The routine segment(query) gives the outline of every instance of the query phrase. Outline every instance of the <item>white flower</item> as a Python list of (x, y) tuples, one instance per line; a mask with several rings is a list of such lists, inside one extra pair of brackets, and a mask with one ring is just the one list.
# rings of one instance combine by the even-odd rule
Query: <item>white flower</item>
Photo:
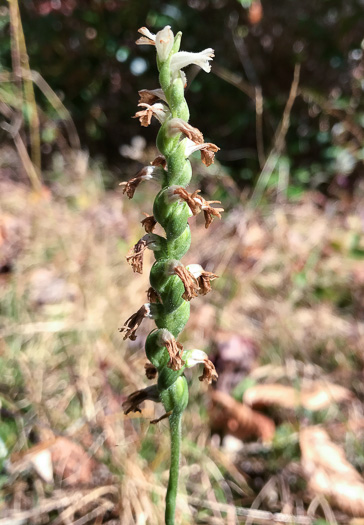
[(167, 26), (157, 33), (155, 37), (155, 43), (158, 56), (161, 61), (165, 61), (168, 58), (173, 46), (174, 40), (174, 35), (170, 27), (171, 26)]
[(203, 144), (197, 144), (191, 140), (187, 138), (185, 142), (186, 146), (185, 147), (185, 154), (186, 158), (188, 157), (194, 152), (201, 149), (203, 146)]
[[(196, 279), (200, 277), (203, 274), (204, 270), (201, 265), (197, 264), (191, 264), (186, 267), (189, 271)], [(197, 200), (196, 198), (195, 200)]]
[(185, 351), (183, 355), (185, 362), (185, 367), (190, 368), (199, 364), (204, 364), (203, 374), (199, 378), (200, 381), (204, 381), (208, 384), (212, 384), (212, 381), (216, 381), (218, 377), (214, 364), (209, 360), (207, 354), (201, 350), (195, 349), (193, 350)]
[(171, 62), (171, 70), (172, 74), (186, 67), (191, 64), (194, 64), (200, 67), (206, 72), (210, 72), (211, 68), (211, 64), (208, 62), (213, 59), (214, 55), (214, 51), (212, 48), (208, 48), (198, 53), (186, 52), (184, 51), (178, 52), (172, 57)]
[(198, 349), (193, 349), (195, 350), (188, 350), (184, 352), (184, 358), (186, 365), (187, 368), (190, 368), (199, 364), (204, 364), (208, 358), (207, 354), (203, 351)]
[(137, 31), (143, 35), (135, 42), (139, 45), (155, 45), (158, 56), (161, 61), (165, 61), (169, 56), (173, 46), (174, 42), (174, 35), (170, 27), (171, 26), (166, 26), (160, 31), (156, 35), (152, 33), (145, 27), (141, 28)]
[(165, 199), (167, 203), (170, 203), (178, 201), (180, 197), (178, 196), (180, 195), (175, 194), (175, 190), (179, 188), (181, 186), (176, 185), (172, 185), (168, 187), (165, 193)]

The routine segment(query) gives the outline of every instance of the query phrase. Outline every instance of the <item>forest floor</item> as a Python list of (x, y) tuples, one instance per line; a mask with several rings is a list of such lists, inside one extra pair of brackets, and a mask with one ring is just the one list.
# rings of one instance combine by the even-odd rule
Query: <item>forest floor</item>
[[(237, 523), (364, 524), (364, 505), (364, 396), (363, 365), (364, 327), (364, 269), (363, 210), (358, 199), (345, 204), (309, 192), (298, 201), (267, 204), (254, 208), (241, 199), (206, 231), (201, 217), (191, 218), (192, 247), (185, 259), (219, 275), (210, 294), (193, 300), (191, 318), (180, 340), (186, 348), (202, 348), (212, 356), (220, 378), (212, 389), (199, 382), (196, 370), (189, 370), (190, 402), (184, 416), (178, 523), (233, 524)], [(100, 172), (81, 157), (73, 163), (75, 177), (63, 178), (38, 195), (26, 185), (3, 178), (0, 183), (0, 488), (0, 524), (86, 524), (159, 525), (163, 522), (164, 496), (168, 477), (169, 445), (167, 421), (152, 426), (149, 421), (163, 414), (160, 407), (146, 402), (141, 414), (124, 415), (121, 404), (131, 392), (147, 385), (143, 342), (154, 323), (145, 321), (135, 342), (123, 341), (117, 328), (146, 301), (149, 268), (154, 260), (152, 252), (145, 253), (144, 275), (134, 274), (124, 258), (128, 250), (142, 235), (142, 212), (150, 212), (150, 197), (158, 190), (153, 185), (141, 187), (136, 198), (129, 202), (121, 190), (105, 191)]]

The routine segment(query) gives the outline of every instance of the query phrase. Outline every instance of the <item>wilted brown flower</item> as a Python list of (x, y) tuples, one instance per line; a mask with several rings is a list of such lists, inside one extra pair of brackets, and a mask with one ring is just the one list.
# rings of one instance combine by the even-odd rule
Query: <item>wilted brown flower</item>
[(220, 201), (215, 200), (211, 201), (207, 201), (199, 194), (201, 190), (197, 190), (193, 193), (190, 193), (182, 187), (178, 187), (173, 189), (173, 195), (178, 195), (180, 199), (186, 202), (194, 215), (196, 215), (202, 211), (203, 211), (205, 220), (205, 228), (208, 228), (212, 222), (213, 217), (217, 217), (221, 220), (221, 213), (225, 210), (222, 208), (213, 208), (210, 204), (221, 203)]
[(161, 124), (164, 122), (169, 112), (167, 106), (161, 103), (156, 103), (152, 105), (145, 103), (139, 103), (138, 106), (140, 107), (144, 107), (145, 109), (139, 111), (135, 114), (133, 118), (139, 118), (140, 123), (143, 127), (147, 127), (150, 125), (152, 117), (153, 116), (159, 120)]
[(214, 154), (221, 149), (212, 143), (197, 143), (197, 144), (192, 141), (188, 141), (185, 151), (186, 157), (190, 156), (194, 152), (200, 150), (201, 152), (201, 160), (207, 167), (211, 165), (214, 161)]
[(155, 378), (157, 374), (157, 369), (152, 363), (148, 362), (147, 361), (144, 366), (147, 379), (151, 380)]
[(124, 186), (123, 190), (123, 194), (126, 193), (129, 199), (133, 198), (136, 189), (142, 181), (146, 180), (150, 180), (154, 177), (160, 175), (160, 168), (153, 166), (146, 166), (139, 171), (135, 177), (126, 182), (122, 182), (118, 185)]
[(169, 334), (169, 336), (163, 338), (163, 343), (169, 353), (170, 359), (167, 365), (170, 368), (175, 371), (180, 370), (185, 363), (182, 359), (183, 347), (181, 343), (176, 342), (176, 341), (172, 334)]
[(147, 298), (149, 303), (161, 303), (161, 298), (159, 294), (155, 291), (153, 287), (149, 287), (149, 288), (147, 291)]
[(146, 213), (146, 218), (141, 221), (141, 223), (145, 229), (146, 233), (152, 233), (154, 230), (157, 223), (153, 215), (149, 216)]
[(147, 240), (144, 237), (138, 241), (128, 252), (126, 259), (128, 263), (132, 266), (134, 273), (143, 274), (143, 258), (144, 252), (148, 244)]
[(187, 203), (193, 215), (197, 215), (201, 210), (201, 206), (199, 202), (196, 202), (195, 198), (197, 197), (201, 190), (197, 190), (193, 193), (189, 193), (186, 189), (182, 187), (178, 187), (173, 190), (173, 194), (179, 196), (181, 200), (182, 200)]
[(136, 331), (142, 322), (144, 318), (151, 316), (150, 315), (150, 307), (148, 303), (146, 303), (134, 314), (128, 318), (123, 327), (119, 328), (119, 332), (125, 332), (123, 339), (125, 340), (128, 338), (134, 341), (136, 338)]
[(185, 136), (196, 144), (203, 144), (203, 135), (201, 131), (191, 125), (180, 118), (172, 118), (168, 123), (168, 131), (171, 136), (175, 135), (178, 133), (183, 133)]
[(127, 399), (122, 405), (124, 410), (124, 414), (126, 415), (131, 412), (141, 412), (139, 405), (143, 402), (147, 400), (151, 400), (155, 402), (160, 402), (159, 392), (156, 384), (151, 386), (137, 391), (129, 395)]
[(201, 210), (203, 211), (205, 220), (205, 228), (207, 229), (213, 221), (213, 217), (217, 217), (221, 220), (221, 213), (225, 210), (222, 208), (214, 208), (210, 205), (215, 203), (219, 204), (222, 202), (217, 200), (210, 201), (206, 201), (202, 196), (199, 195), (194, 199), (200, 203)]
[(197, 277), (198, 284), (199, 286), (198, 293), (201, 295), (205, 295), (211, 291), (211, 286), (210, 282), (218, 277), (217, 275), (212, 273), (212, 272), (203, 271), (199, 277)]
[(174, 267), (173, 273), (179, 277), (184, 285), (185, 291), (182, 296), (186, 301), (190, 301), (192, 298), (197, 297), (198, 283), (196, 279), (187, 269), (181, 264)]
[(139, 103), (143, 103), (152, 104), (158, 101), (158, 100), (162, 100), (167, 103), (166, 98), (162, 89), (155, 89), (153, 90), (143, 89), (138, 91), (139, 97), (140, 95)]
[(162, 155), (158, 155), (151, 163), (152, 166), (159, 166), (165, 169), (167, 165), (166, 158)]
[(218, 377), (215, 367), (212, 362), (208, 359), (205, 359), (204, 364), (203, 374), (199, 377), (199, 380), (202, 381), (206, 382), (206, 383), (211, 385), (212, 381), (217, 381)]

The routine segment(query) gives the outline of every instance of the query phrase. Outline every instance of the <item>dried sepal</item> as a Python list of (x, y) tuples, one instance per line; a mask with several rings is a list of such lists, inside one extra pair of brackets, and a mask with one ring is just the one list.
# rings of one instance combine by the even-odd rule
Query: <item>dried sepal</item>
[(203, 381), (207, 383), (207, 384), (211, 384), (213, 380), (214, 381), (217, 381), (218, 377), (214, 364), (208, 359), (204, 359), (204, 366), (203, 373), (199, 378), (200, 381)]
[(178, 276), (181, 280), (184, 286), (185, 291), (182, 296), (184, 300), (189, 301), (198, 295), (198, 284), (197, 279), (187, 270), (188, 269), (181, 264), (174, 266), (173, 273)]
[(125, 416), (131, 412), (142, 412), (139, 405), (143, 402), (147, 400), (151, 400), (155, 402), (160, 402), (159, 392), (157, 386), (158, 385), (153, 385), (146, 388), (136, 391), (129, 395), (125, 402), (124, 401), (122, 405)]
[(147, 234), (148, 233), (153, 233), (154, 230), (157, 223), (153, 215), (150, 216), (146, 214), (146, 218), (141, 221), (141, 223), (143, 226)]
[(172, 335), (173, 334), (169, 334), (169, 337), (164, 337), (163, 343), (169, 353), (170, 359), (166, 367), (173, 369), (171, 370), (177, 371), (181, 369), (185, 362), (182, 358), (183, 350), (183, 346), (180, 342), (179, 344)]
[(162, 303), (161, 298), (159, 294), (153, 287), (149, 287), (149, 288), (147, 291), (147, 298), (149, 303)]
[(142, 322), (146, 317), (150, 317), (150, 307), (148, 303), (146, 303), (134, 314), (128, 318), (124, 325), (120, 329), (119, 327), (119, 332), (125, 332), (124, 337), (123, 335), (123, 340), (129, 339), (134, 341), (136, 338), (136, 332)]
[(144, 366), (147, 379), (151, 380), (155, 378), (157, 374), (157, 369), (152, 363), (148, 362), (144, 364)]
[(138, 241), (128, 252), (126, 258), (127, 262), (131, 265), (134, 273), (143, 274), (143, 258), (144, 252), (148, 245), (147, 241), (144, 237)]

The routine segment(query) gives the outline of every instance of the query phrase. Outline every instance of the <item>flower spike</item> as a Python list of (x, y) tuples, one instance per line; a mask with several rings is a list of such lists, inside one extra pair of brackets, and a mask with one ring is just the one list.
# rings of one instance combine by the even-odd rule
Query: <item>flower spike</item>
[[(149, 167), (144, 167), (133, 179), (123, 183), (123, 192), (131, 199), (140, 183), (151, 178), (159, 178), (162, 187), (153, 204), (153, 212), (141, 221), (146, 233), (128, 253), (127, 260), (135, 272), (141, 273), (143, 269), (143, 254), (146, 248), (151, 249), (156, 259), (150, 271), (150, 286), (147, 292), (148, 301), (119, 328), (125, 339), (135, 340), (137, 330), (145, 317), (154, 318), (157, 327), (146, 338), (145, 349), (148, 360), (145, 366), (145, 372), (148, 379), (156, 379), (155, 386), (132, 393), (123, 405), (126, 414), (130, 412), (140, 412), (140, 404), (147, 399), (162, 401), (165, 411), (163, 416), (150, 422), (154, 424), (165, 418), (169, 418), (171, 438), (171, 456), (170, 475), (166, 497), (165, 524), (171, 525), (175, 523), (175, 514), (178, 476), (180, 459), (182, 414), (188, 403), (188, 387), (184, 369), (202, 363), (203, 371), (200, 380), (210, 383), (218, 378), (215, 367), (206, 354), (200, 350), (185, 351), (177, 339), (189, 319), (190, 301), (197, 296), (207, 294), (211, 289), (211, 281), (218, 277), (214, 273), (205, 271), (199, 264), (184, 266), (180, 261), (189, 249), (190, 243), (189, 217), (204, 212), (206, 229), (215, 217), (221, 218), (222, 208), (212, 207), (220, 201), (208, 201), (201, 197), (199, 189), (190, 194), (186, 189), (191, 182), (192, 172), (189, 157), (194, 151), (200, 151), (202, 162), (209, 167), (214, 161), (214, 154), (220, 149), (214, 144), (205, 141), (201, 131), (189, 123), (189, 110), (183, 94), (187, 81), (184, 69), (191, 64), (197, 65), (206, 72), (210, 72), (214, 51), (210, 47), (198, 53), (179, 51), (182, 33), (174, 35), (170, 26), (166, 26), (155, 34), (145, 27), (139, 29), (140, 37), (136, 44), (155, 46), (161, 88), (140, 90), (138, 109), (134, 117), (139, 119), (141, 126), (146, 127), (150, 125), (153, 117), (162, 125), (157, 138), (158, 154)], [(165, 235), (154, 234), (156, 224), (165, 231)]]

